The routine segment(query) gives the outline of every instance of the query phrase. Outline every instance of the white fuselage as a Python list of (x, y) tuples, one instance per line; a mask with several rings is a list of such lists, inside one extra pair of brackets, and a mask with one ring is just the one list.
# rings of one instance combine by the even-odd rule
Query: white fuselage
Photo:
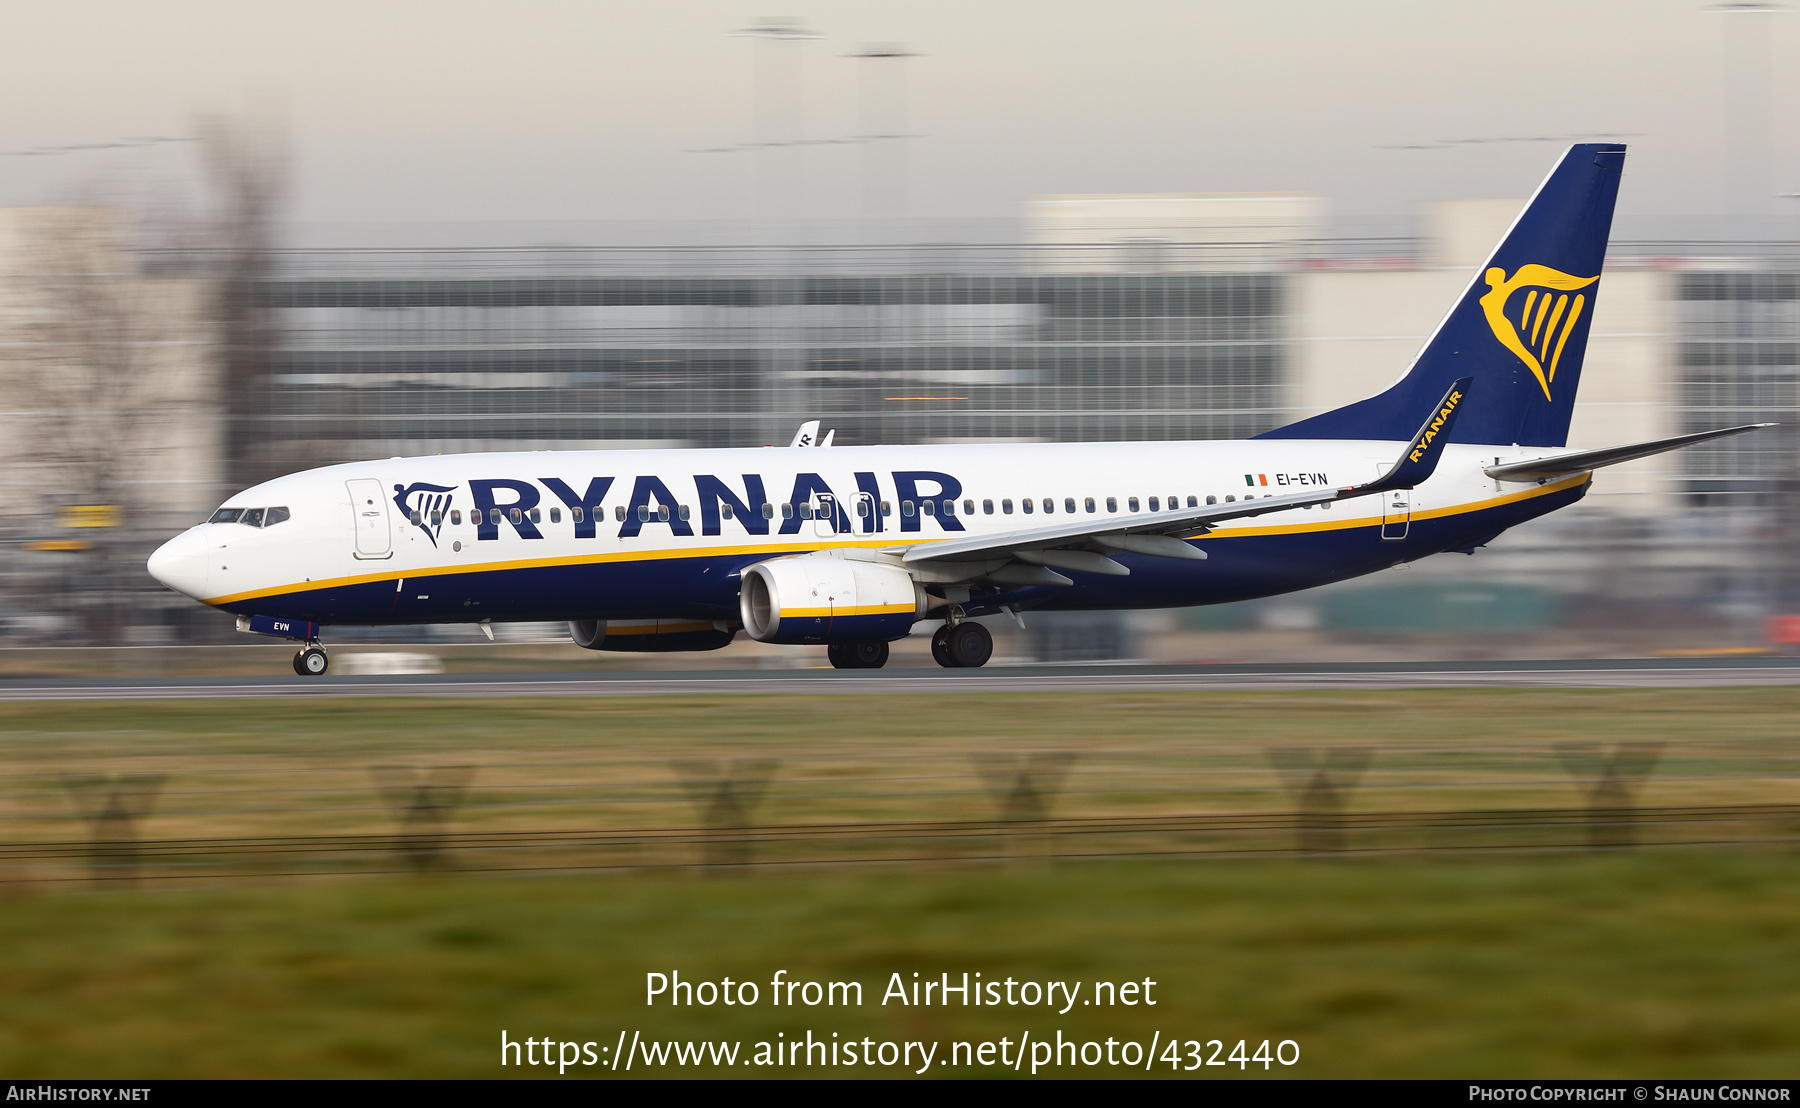
[[(226, 508), (287, 508), (287, 520), (258, 528), (234, 522), (203, 523), (172, 540), (151, 561), (151, 571), (169, 586), (219, 609), (328, 623), (401, 623), (526, 619), (730, 618), (742, 568), (776, 556), (853, 547), (878, 550), (1077, 520), (1151, 519), (1170, 508), (1370, 482), (1392, 465), (1404, 444), (1380, 440), (1274, 440), (1240, 441), (495, 453), (403, 458), (338, 465), (273, 479), (229, 499)], [(1468, 545), (1581, 496), (1588, 474), (1542, 483), (1495, 482), (1482, 467), (1546, 451), (1451, 444), (1432, 478), (1413, 489), (1225, 522), (1192, 540), (1210, 555), (1203, 563), (1125, 556), (1129, 578), (1076, 574), (1070, 587), (1025, 589), (1013, 601), (1025, 607), (1085, 608), (1183, 606), (1289, 591)]]

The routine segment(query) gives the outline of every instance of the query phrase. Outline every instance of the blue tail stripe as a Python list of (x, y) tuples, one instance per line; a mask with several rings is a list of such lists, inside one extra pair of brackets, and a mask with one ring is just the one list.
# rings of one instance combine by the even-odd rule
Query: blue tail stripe
[[(1267, 432), (1261, 438), (1408, 440), (1420, 417), (1458, 378), (1471, 377), (1478, 402), (1459, 417), (1449, 442), (1560, 447), (1565, 445), (1595, 306), (1626, 149), (1620, 144), (1577, 144), (1566, 152), (1441, 324), (1404, 378), (1377, 396)], [(1567, 309), (1553, 322), (1542, 311), (1552, 298), (1567, 298)], [(1543, 333), (1531, 334), (1539, 325), (1555, 332), (1553, 341)]]

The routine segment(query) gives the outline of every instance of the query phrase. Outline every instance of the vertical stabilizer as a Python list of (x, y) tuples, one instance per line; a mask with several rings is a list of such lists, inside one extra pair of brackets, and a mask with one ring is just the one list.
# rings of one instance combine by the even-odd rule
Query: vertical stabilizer
[(1577, 144), (1564, 154), (1440, 325), (1404, 377), (1377, 396), (1265, 433), (1262, 438), (1406, 440), (1422, 415), (1457, 379), (1472, 378), (1474, 403), (1459, 416), (1450, 442), (1506, 445), (1563, 446), (1566, 440), (1595, 306), (1625, 152), (1623, 144)]

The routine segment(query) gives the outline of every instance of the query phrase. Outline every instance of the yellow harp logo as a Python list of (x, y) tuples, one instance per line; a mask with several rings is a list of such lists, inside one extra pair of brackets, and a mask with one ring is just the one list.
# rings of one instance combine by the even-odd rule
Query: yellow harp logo
[[(1487, 269), (1485, 278), (1490, 290), (1479, 300), (1494, 336), (1528, 366), (1539, 381), (1547, 400), (1551, 399), (1550, 388), (1565, 345), (1585, 307), (1586, 296), (1575, 292), (1596, 282), (1599, 276), (1580, 278), (1535, 263), (1520, 266), (1509, 280), (1499, 267)], [(1509, 298), (1523, 290), (1526, 296), (1509, 305)]]

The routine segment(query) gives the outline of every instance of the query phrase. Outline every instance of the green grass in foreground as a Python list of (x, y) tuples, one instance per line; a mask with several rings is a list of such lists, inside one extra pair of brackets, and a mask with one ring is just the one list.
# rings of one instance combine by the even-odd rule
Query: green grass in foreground
[[(1032, 1036), (1299, 1040), (1298, 1076), (1790, 1076), (1800, 1069), (1800, 900), (1791, 853), (1669, 852), (1409, 861), (1074, 864), (1038, 869), (858, 869), (716, 878), (664, 873), (562, 879), (432, 879), (128, 894), (60, 893), (0, 900), (0, 1069), (7, 1077), (500, 1077), (498, 1034), (614, 1043), (621, 1028), (650, 1037), (772, 1039), (777, 1032), (943, 1041)], [(1157, 980), (1155, 1008), (1074, 1009), (1066, 1016), (1014, 1008), (904, 1008), (878, 1003), (889, 973), (964, 971), (1034, 980)], [(866, 991), (862, 1008), (798, 1010), (758, 1007), (645, 1008), (644, 973), (675, 968), (693, 979), (857, 979)], [(739, 1070), (738, 1075), (804, 1076), (807, 1070)]]

